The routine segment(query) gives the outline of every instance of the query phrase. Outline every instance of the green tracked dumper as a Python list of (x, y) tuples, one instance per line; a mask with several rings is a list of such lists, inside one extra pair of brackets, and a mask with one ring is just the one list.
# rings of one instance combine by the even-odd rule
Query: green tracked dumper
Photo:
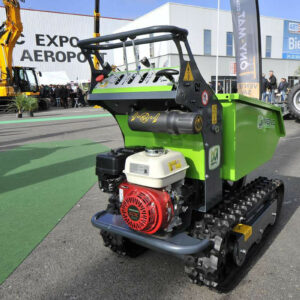
[[(216, 95), (204, 80), (199, 71), (187, 40), (188, 32), (184, 29), (172, 26), (155, 26), (82, 41), (78, 43), (89, 62), (92, 72), (91, 89), (88, 102), (103, 107), (110, 112), (118, 124), (123, 135), (124, 147), (99, 154), (96, 160), (96, 173), (99, 179), (99, 188), (110, 195), (107, 209), (94, 215), (91, 223), (100, 230), (105, 246), (120, 254), (135, 257), (147, 249), (168, 253), (183, 259), (186, 273), (194, 283), (217, 287), (234, 271), (242, 267), (252, 246), (264, 241), (264, 233), (268, 227), (274, 225), (278, 218), (283, 198), (284, 187), (281, 181), (260, 177), (245, 185), (245, 179), (248, 174), (272, 158), (280, 137), (286, 135), (280, 109), (260, 101), (237, 94)], [(139, 63), (136, 46), (172, 40), (177, 48), (180, 60), (180, 67), (156, 69), (150, 67), (149, 59), (145, 58)], [(99, 50), (107, 51), (123, 47), (125, 71), (115, 71), (99, 54)], [(136, 69), (128, 71), (127, 48), (132, 46), (136, 59)], [(101, 71), (94, 68), (94, 56), (100, 61)], [(182, 54), (187, 52), (188, 60)]]

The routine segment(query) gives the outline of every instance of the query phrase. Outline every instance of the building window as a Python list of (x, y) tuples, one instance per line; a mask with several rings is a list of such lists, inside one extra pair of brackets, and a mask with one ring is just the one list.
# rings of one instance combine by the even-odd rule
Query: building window
[(272, 36), (266, 36), (266, 58), (270, 58), (271, 56), (272, 40)]
[[(149, 44), (150, 58), (152, 58), (154, 57), (154, 43), (151, 43)], [(150, 33), (150, 38), (153, 38), (154, 36), (153, 32), (151, 35)]]
[(204, 30), (204, 55), (211, 55), (211, 30)]
[(233, 56), (233, 33), (231, 32), (227, 32), (226, 41), (226, 55), (229, 56)]

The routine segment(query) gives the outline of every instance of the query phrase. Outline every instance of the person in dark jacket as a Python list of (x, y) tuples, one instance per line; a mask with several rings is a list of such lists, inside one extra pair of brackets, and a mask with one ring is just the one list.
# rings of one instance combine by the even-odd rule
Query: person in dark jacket
[(61, 91), (61, 97), (62, 103), (64, 108), (67, 109), (68, 107), (68, 90), (66, 86), (62, 86)]
[(54, 107), (56, 104), (55, 89), (56, 88), (52, 85), (50, 85), (49, 94), (51, 103)]
[(269, 86), (268, 80), (265, 78), (265, 74), (262, 74), (262, 100), (265, 102), (269, 102), (268, 86)]
[(269, 77), (268, 81), (269, 85), (269, 88), (271, 92), (271, 103), (275, 103), (275, 91), (277, 88), (277, 80), (275, 76), (274, 77), (274, 73), (271, 69), (271, 71), (269, 71)]
[(45, 98), (50, 98), (50, 86), (49, 85), (45, 85), (44, 88), (44, 94)]
[(85, 106), (86, 105), (84, 99), (83, 93), (80, 87), (77, 87), (77, 94), (78, 102), (83, 106)]
[(211, 89), (215, 92), (215, 87), (212, 82), (209, 82), (209, 85)]
[(56, 106), (59, 107), (61, 106), (61, 87), (57, 85), (55, 88), (54, 92), (56, 100)]
[(221, 83), (222, 82), (218, 82), (217, 91), (218, 89), (217, 93), (219, 94), (223, 94), (223, 87)]
[(286, 78), (281, 78), (281, 80), (278, 86), (278, 92), (281, 93), (281, 101), (284, 101), (285, 99), (288, 87), (288, 81), (287, 83)]
[(46, 98), (45, 94), (46, 94), (45, 86), (43, 85), (41, 85), (40, 88), (40, 97), (42, 98)]
[(69, 84), (67, 88), (68, 90), (68, 96), (70, 100), (71, 104), (71, 107), (75, 107), (76, 105), (75, 106), (76, 102), (75, 99), (76, 95), (73, 90), (71, 86)]

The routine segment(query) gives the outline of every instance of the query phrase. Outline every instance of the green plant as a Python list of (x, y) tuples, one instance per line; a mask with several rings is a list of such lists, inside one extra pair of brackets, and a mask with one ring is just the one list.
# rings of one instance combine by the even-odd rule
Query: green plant
[(25, 110), (27, 98), (26, 95), (20, 94), (13, 99), (9, 106), (10, 109), (14, 109), (14, 110), (18, 111), (18, 114), (23, 114), (21, 113)]
[(25, 106), (25, 110), (29, 112), (31, 112), (35, 111), (38, 107), (38, 102), (37, 98), (30, 97), (26, 97)]

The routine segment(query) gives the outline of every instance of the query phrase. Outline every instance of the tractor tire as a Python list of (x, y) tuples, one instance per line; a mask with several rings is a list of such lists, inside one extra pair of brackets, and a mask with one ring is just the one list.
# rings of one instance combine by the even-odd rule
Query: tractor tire
[(287, 104), (288, 102), (288, 108), (291, 115), (297, 119), (300, 120), (300, 84), (296, 84), (291, 90), (288, 95)]
[(38, 102), (39, 106), (39, 110), (44, 111), (48, 110), (50, 106), (50, 100), (46, 98), (40, 98)]

